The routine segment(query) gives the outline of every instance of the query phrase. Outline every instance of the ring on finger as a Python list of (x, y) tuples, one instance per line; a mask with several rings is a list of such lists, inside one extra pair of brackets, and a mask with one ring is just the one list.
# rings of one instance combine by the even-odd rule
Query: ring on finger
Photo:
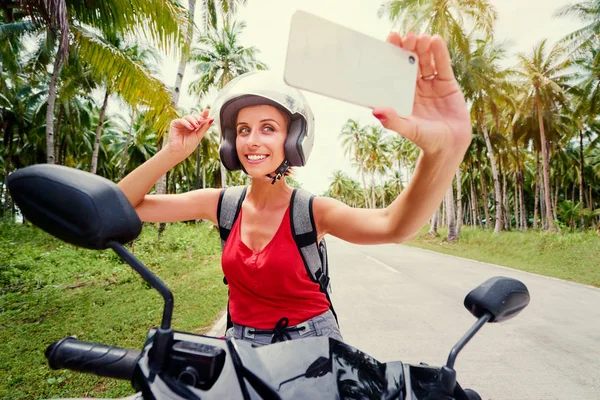
[(424, 80), (429, 81), (436, 79), (437, 75), (438, 75), (436, 71), (435, 73), (428, 75), (421, 75), (420, 78)]

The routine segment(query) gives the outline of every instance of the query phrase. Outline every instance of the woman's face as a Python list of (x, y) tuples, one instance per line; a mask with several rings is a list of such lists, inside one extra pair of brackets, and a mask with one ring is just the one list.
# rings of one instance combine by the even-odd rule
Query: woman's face
[(285, 158), (284, 145), (287, 134), (288, 119), (275, 107), (266, 105), (260, 105), (243, 108), (238, 114), (236, 124), (236, 148), (238, 157), (247, 173), (252, 177), (263, 177), (274, 172), (281, 164)]

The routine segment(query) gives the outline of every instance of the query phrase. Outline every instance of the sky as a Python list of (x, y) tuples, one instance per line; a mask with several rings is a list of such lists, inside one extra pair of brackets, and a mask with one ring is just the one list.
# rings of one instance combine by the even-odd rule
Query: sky
[[(239, 10), (238, 19), (246, 21), (247, 26), (242, 34), (241, 43), (247, 46), (254, 46), (259, 50), (258, 57), (272, 71), (283, 76), (290, 22), (293, 13), (297, 10), (303, 10), (384, 41), (393, 26), (386, 17), (377, 18), (377, 10), (384, 0), (248, 0), (247, 5)], [(306, 167), (296, 169), (296, 179), (308, 190), (316, 194), (321, 194), (326, 191), (333, 172), (339, 169), (356, 178), (356, 172), (343, 152), (338, 136), (342, 127), (349, 118), (357, 120), (363, 125), (378, 123), (369, 109), (308, 92), (304, 93), (315, 115), (315, 143)], [(567, 34), (581, 27), (581, 22), (571, 18), (558, 19), (552, 16), (556, 10), (570, 2), (563, 0), (491, 0), (499, 13), (493, 37), (498, 41), (510, 40), (509, 53), (528, 52), (543, 39), (547, 38), (549, 44), (553, 44)], [(187, 87), (194, 77), (190, 68), (187, 68), (179, 105), (187, 109), (198, 108), (197, 100), (187, 94)], [(161, 73), (167, 85), (174, 85), (178, 61), (174, 59), (164, 61)], [(514, 59), (509, 59), (506, 64), (511, 65)], [(203, 105), (212, 100), (207, 98)], [(199, 12), (196, 17), (199, 24)]]

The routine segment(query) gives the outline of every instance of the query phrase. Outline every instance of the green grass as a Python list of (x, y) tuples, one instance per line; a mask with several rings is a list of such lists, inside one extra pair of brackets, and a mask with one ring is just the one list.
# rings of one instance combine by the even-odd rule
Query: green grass
[(450, 243), (446, 240), (447, 230), (443, 228), (439, 229), (440, 237), (434, 238), (426, 237), (428, 226), (421, 231), (416, 239), (405, 244), (443, 253), (500, 265), (512, 268), (589, 285), (600, 287), (600, 239), (594, 231), (582, 232), (569, 232), (551, 233), (532, 231), (523, 232), (515, 231), (503, 232), (495, 236), (491, 230), (485, 231), (464, 226), (458, 241)]
[[(0, 399), (42, 399), (56, 397), (117, 397), (133, 394), (130, 383), (62, 370), (56, 371), (50, 369), (44, 356), (47, 345), (66, 336), (75, 335), (80, 340), (104, 343), (129, 348), (141, 349), (148, 329), (159, 325), (163, 300), (134, 271), (111, 251), (91, 251), (76, 248), (58, 241), (36, 228), (22, 225), (0, 224), (0, 355)], [(201, 333), (208, 331), (226, 304), (227, 288), (222, 282), (218, 233), (207, 224), (191, 225), (178, 224), (168, 226), (161, 241), (157, 241), (157, 231), (151, 226), (146, 226), (130, 250), (168, 285), (174, 293), (175, 307), (173, 322), (173, 329)]]

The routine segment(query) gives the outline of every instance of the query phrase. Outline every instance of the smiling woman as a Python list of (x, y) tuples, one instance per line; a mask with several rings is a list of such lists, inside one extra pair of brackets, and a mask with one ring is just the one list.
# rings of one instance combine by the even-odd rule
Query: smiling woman
[(229, 170), (243, 170), (251, 179), (251, 184), (245, 188), (205, 189), (175, 195), (146, 195), (158, 178), (192, 153), (213, 121), (206, 110), (198, 115), (190, 115), (172, 121), (168, 145), (119, 184), (143, 221), (166, 222), (196, 219), (208, 219), (219, 225), (223, 247), (222, 266), (230, 291), (229, 313), (232, 328), (226, 334), (261, 345), (277, 341), (312, 336), (325, 336), (342, 339), (329, 299), (326, 254), (322, 239), (327, 233), (356, 244), (401, 243), (416, 234), (440, 203), (471, 140), (471, 123), (466, 104), (450, 65), (449, 52), (443, 40), (437, 36), (407, 34), (404, 38), (394, 33), (389, 35), (387, 42), (418, 54), (420, 71), (412, 116), (402, 119), (390, 108), (377, 108), (372, 111), (384, 127), (395, 131), (421, 148), (422, 153), (412, 180), (406, 189), (385, 209), (360, 209), (350, 207), (335, 199), (315, 196), (301, 190), (293, 190), (284, 179), (291, 166), (305, 166), (312, 150), (315, 128), (313, 113), (302, 94), (269, 72), (248, 73), (232, 80), (220, 93), (211, 109), (223, 139), (219, 152), (222, 163)]

